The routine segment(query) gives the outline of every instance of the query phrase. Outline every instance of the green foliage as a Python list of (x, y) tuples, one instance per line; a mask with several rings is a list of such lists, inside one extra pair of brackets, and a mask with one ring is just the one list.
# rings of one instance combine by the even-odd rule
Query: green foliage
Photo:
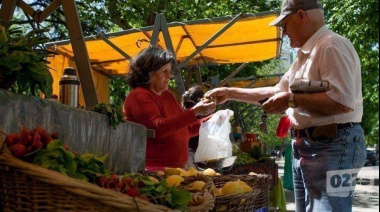
[(28, 94), (35, 96), (39, 96), (41, 91), (48, 98), (51, 96), (53, 79), (48, 67), (46, 58), (50, 52), (45, 49), (43, 45), (45, 43), (49, 40), (43, 33), (47, 31), (46, 29), (37, 29), (30, 31), (26, 34), (23, 34), (19, 28), (10, 28), (10, 24), (4, 26), (0, 25), (0, 68), (5, 72), (6, 78), (10, 79), (15, 77), (16, 79), (15, 83), (11, 87), (14, 92)]
[(76, 155), (75, 160), (75, 161), (77, 165), (77, 172), (82, 174), (79, 176), (83, 176), (84, 179), (88, 179), (91, 182), (95, 182), (95, 179), (100, 176), (104, 175), (109, 174), (110, 171), (105, 168), (104, 163), (107, 158), (108, 158), (108, 154), (105, 154), (105, 155), (101, 157), (94, 155), (91, 153), (87, 153), (80, 155)]
[(128, 93), (129, 93), (131, 89), (130, 88), (127, 84), (123, 76), (118, 78), (111, 78), (110, 81), (110, 104), (118, 106), (123, 105), (124, 100), (127, 94)]
[(253, 158), (257, 160), (260, 160), (262, 156), (261, 148), (259, 146), (255, 145), (250, 151), (249, 153), (251, 156)]
[(238, 165), (249, 164), (253, 164), (257, 162), (257, 160), (252, 157), (251, 156), (251, 155), (247, 153), (242, 151), (239, 146), (236, 145), (238, 144), (234, 144), (233, 148), (232, 155), (237, 157), (235, 163), (233, 164)]
[(187, 205), (190, 201), (192, 197), (191, 198), (191, 194), (187, 191), (179, 189), (175, 186), (171, 187), (168, 186), (165, 179), (162, 179), (159, 184), (158, 186), (153, 186), (147, 187), (143, 190), (142, 191), (143, 194), (149, 194), (149, 196), (153, 197), (152, 199), (155, 204), (164, 205), (168, 206), (169, 208), (176, 209), (181, 211), (185, 211), (187, 207)]
[[(249, 1), (229, 1), (211, 0), (207, 1), (193, 0), (177, 0), (173, 1), (161, 0), (131, 1), (125, 0), (108, 0), (107, 3), (108, 10), (113, 12), (110, 13), (112, 21), (119, 24), (123, 29), (128, 29), (132, 27), (136, 28), (144, 26), (149, 26), (154, 24), (156, 13), (164, 13), (168, 22), (179, 21), (184, 21), (223, 16), (230, 15), (236, 15), (240, 13), (252, 13), (270, 10), (278, 6), (278, 1), (265, 1), (261, 0)], [(122, 23), (116, 19), (126, 20)]]
[(123, 113), (122, 112), (121, 106), (115, 106), (110, 104), (100, 103), (88, 108), (87, 109), (91, 111), (97, 112), (108, 116), (110, 126), (111, 125), (115, 130), (119, 123), (125, 122)]

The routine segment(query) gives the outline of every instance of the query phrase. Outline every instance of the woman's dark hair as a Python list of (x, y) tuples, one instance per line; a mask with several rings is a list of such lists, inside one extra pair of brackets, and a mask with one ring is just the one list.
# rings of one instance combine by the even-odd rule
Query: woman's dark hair
[(158, 71), (160, 68), (168, 63), (174, 64), (175, 60), (174, 54), (170, 52), (159, 47), (149, 47), (142, 50), (138, 55), (131, 59), (128, 72), (126, 76), (126, 82), (132, 89), (138, 87), (147, 87), (150, 80), (149, 72), (153, 72)]
[(192, 107), (196, 104), (203, 98), (204, 94), (204, 92), (201, 85), (196, 85), (192, 87), (182, 95), (182, 105), (184, 109), (188, 109)]

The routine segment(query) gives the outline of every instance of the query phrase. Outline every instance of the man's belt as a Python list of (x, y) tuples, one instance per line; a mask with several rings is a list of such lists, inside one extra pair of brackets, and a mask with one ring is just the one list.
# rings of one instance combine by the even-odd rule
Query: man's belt
[(338, 130), (351, 127), (359, 123), (348, 122), (350, 123), (338, 124), (334, 123), (334, 124), (325, 125), (307, 128), (298, 130), (299, 129), (291, 129), (290, 131), (291, 137), (295, 139), (303, 137), (309, 137), (313, 139), (325, 139), (334, 138), (338, 136)]

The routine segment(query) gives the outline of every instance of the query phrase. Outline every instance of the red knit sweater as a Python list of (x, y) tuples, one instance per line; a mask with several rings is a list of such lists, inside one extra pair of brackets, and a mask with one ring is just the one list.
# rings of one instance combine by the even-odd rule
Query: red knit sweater
[(146, 160), (146, 168), (151, 170), (156, 169), (163, 169), (163, 167), (177, 167), (184, 168), (188, 160), (188, 142), (189, 138), (198, 135), (199, 132), (200, 122), (197, 118), (193, 110), (184, 111), (175, 98), (169, 91), (164, 91), (160, 96), (148, 89), (138, 87), (132, 90), (124, 101), (124, 113), (126, 117), (126, 120), (142, 124), (148, 129), (155, 129), (155, 138), (151, 138), (147, 140)]

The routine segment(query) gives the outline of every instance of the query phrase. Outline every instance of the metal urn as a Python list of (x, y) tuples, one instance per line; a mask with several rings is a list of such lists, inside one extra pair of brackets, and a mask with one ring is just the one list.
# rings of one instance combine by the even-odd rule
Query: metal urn
[(60, 88), (59, 96), (59, 100), (61, 103), (75, 107), (79, 106), (78, 102), (79, 100), (79, 90), (80, 82), (77, 77), (76, 75), (76, 71), (73, 67), (69, 67), (64, 69), (64, 72), (62, 77), (60, 81), (59, 82), (59, 90)]

